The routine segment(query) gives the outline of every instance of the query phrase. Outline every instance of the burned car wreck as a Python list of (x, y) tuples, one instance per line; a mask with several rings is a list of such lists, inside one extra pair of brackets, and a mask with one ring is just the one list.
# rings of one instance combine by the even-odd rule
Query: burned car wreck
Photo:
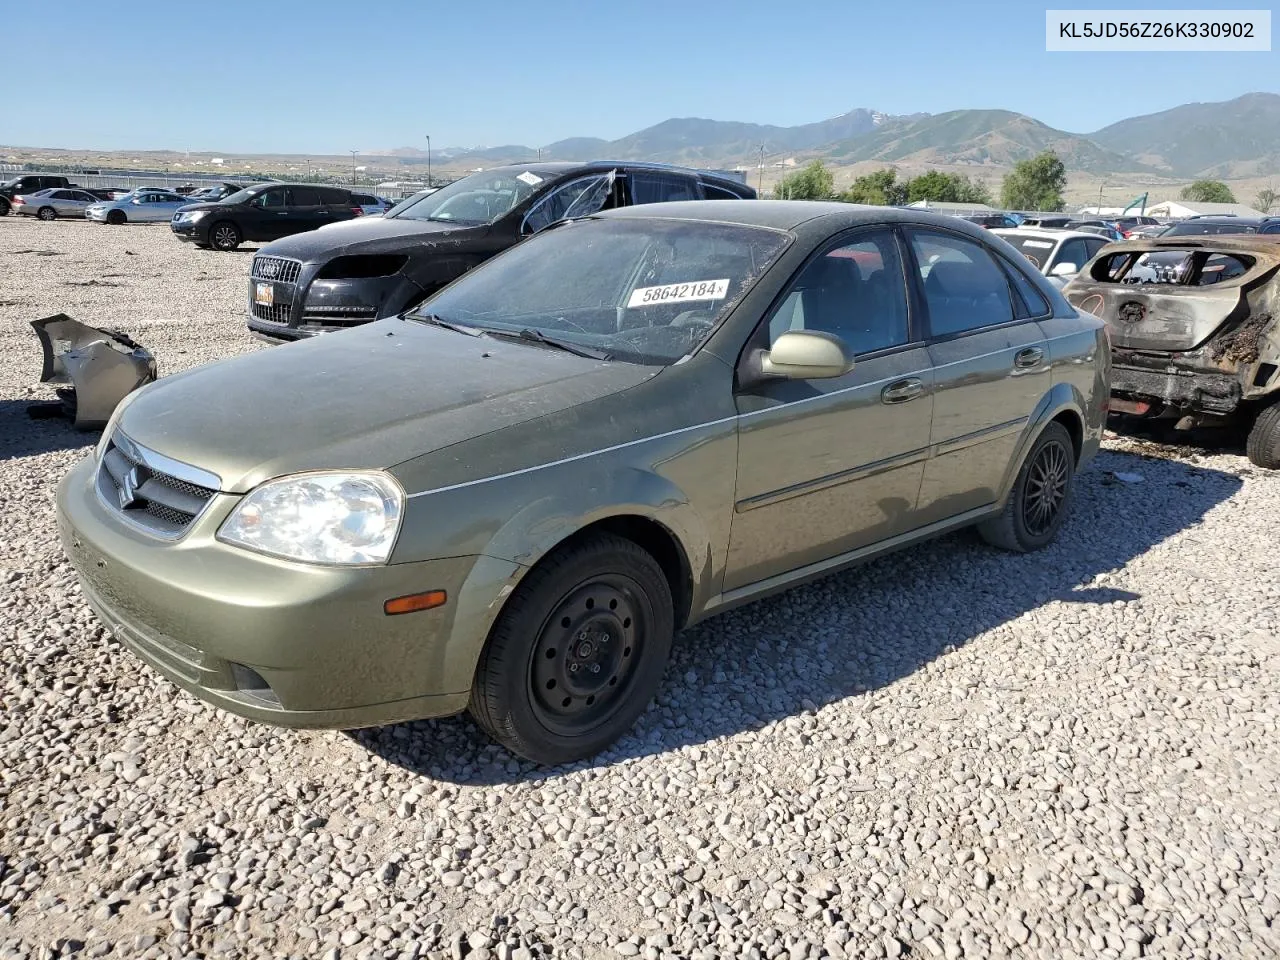
[(1179, 428), (1252, 423), (1247, 446), (1249, 460), (1262, 467), (1280, 469), (1280, 293), (1280, 236), (1158, 237), (1109, 245), (1063, 290), (1071, 304), (1106, 320), (1113, 347), (1112, 414), (1174, 420)]

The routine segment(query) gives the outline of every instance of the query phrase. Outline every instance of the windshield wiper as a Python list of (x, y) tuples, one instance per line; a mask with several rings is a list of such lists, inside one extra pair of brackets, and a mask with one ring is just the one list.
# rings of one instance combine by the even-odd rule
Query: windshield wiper
[(502, 330), (491, 328), (487, 328), (483, 331), (490, 336), (532, 342), (560, 349), (581, 357), (605, 361), (613, 359), (611, 354), (564, 340), (547, 336), (537, 329), (527, 328), (517, 331)]
[(446, 320), (434, 314), (427, 313), (423, 314), (413, 313), (406, 315), (415, 320), (444, 328), (459, 333), (475, 337), (483, 336), (486, 331), (478, 328)]

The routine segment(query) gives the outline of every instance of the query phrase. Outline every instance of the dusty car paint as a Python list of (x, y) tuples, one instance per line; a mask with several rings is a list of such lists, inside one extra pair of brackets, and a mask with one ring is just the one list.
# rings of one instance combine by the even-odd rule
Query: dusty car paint
[[(915, 212), (796, 202), (720, 201), (620, 209), (600, 218), (713, 218), (786, 232), (792, 240), (697, 350), (666, 367), (599, 361), (390, 318), (341, 334), (191, 370), (134, 394), (111, 429), (164, 457), (164, 471), (210, 490), (210, 498), (179, 539), (166, 544), (124, 522), (103, 496), (96, 458), (76, 466), (58, 488), (58, 513), (63, 542), (95, 608), (133, 650), (185, 688), (236, 713), (288, 726), (344, 727), (451, 713), (465, 708), (485, 638), (511, 592), (547, 554), (584, 529), (609, 529), (663, 554), (678, 626), (926, 537), (989, 517), (1001, 510), (1025, 453), (1055, 417), (1073, 433), (1081, 467), (1099, 448), (1106, 399), (1107, 349), (1100, 322), (1074, 311), (1054, 288), (1030, 273), (1053, 315), (868, 357), (840, 382), (751, 381), (765, 318), (796, 272), (827, 238), (868, 225), (924, 226), (988, 243), (978, 227)], [(214, 534), (244, 495), (264, 480), (305, 470), (386, 468), (407, 494), (400, 535), (386, 565), (331, 567), (274, 559), (219, 542)], [(413, 616), (386, 617), (383, 600), (424, 590), (447, 590), (447, 605)], [(909, 403), (891, 404), (884, 391), (916, 378), (921, 386)], [(233, 664), (248, 665), (269, 684), (269, 697), (246, 685)], [(262, 417), (263, 405), (284, 394), (309, 400)], [(1030, 349), (1040, 353), (1025, 370), (1014, 362)]]
[[(1104, 319), (1108, 325), (1113, 346), (1114, 373), (1111, 388), (1124, 412), (1138, 411), (1128, 400), (1150, 405), (1142, 414), (1177, 416), (1187, 414), (1221, 417), (1231, 415), (1246, 401), (1257, 401), (1280, 390), (1280, 325), (1276, 324), (1280, 313), (1280, 237), (1234, 235), (1165, 237), (1110, 245), (1067, 286), (1064, 292), (1071, 303)], [(1123, 283), (1105, 279), (1106, 266), (1116, 255), (1169, 254), (1185, 250), (1204, 255), (1244, 255), (1254, 259), (1254, 265), (1241, 276), (1202, 286), (1176, 283)]]

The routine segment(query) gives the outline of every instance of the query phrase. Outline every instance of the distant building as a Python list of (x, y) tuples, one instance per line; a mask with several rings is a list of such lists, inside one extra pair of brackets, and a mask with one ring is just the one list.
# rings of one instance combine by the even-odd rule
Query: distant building
[(945, 215), (962, 216), (999, 213), (1000, 211), (988, 205), (980, 203), (961, 203), (925, 200), (921, 200), (906, 205), (910, 208), (930, 211)]
[(1165, 218), (1185, 218), (1195, 216), (1220, 216), (1263, 217), (1263, 213), (1245, 204), (1239, 203), (1225, 203), (1169, 200), (1148, 207), (1146, 212), (1149, 216)]

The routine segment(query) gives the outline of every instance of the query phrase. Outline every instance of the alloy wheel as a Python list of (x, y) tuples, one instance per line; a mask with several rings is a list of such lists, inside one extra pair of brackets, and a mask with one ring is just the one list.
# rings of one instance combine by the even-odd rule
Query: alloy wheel
[(232, 248), (238, 244), (238, 238), (236, 229), (232, 226), (228, 224), (222, 224), (215, 228), (213, 235), (213, 245), (220, 249), (228, 249)]
[(1068, 451), (1061, 442), (1054, 440), (1043, 445), (1030, 465), (1024, 490), (1022, 506), (1022, 519), (1027, 531), (1033, 536), (1041, 536), (1052, 528), (1065, 501), (1070, 475), (1070, 463)]

